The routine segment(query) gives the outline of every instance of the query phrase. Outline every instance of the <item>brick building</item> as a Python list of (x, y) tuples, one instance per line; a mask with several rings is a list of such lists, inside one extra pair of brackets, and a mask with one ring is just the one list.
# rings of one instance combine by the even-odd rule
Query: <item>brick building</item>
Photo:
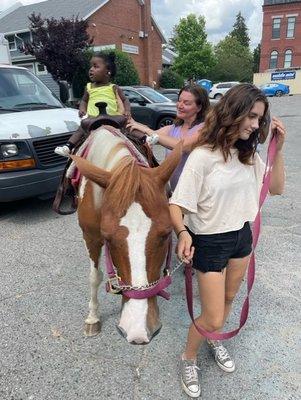
[(260, 72), (268, 70), (295, 68), (301, 68), (301, 0), (265, 0), (263, 6), (263, 26), (261, 47)]
[(151, 0), (48, 0), (25, 6), (19, 3), (0, 15), (0, 32), (4, 33), (9, 43), (10, 51), (13, 64), (25, 66), (40, 77), (53, 91), (57, 92), (57, 86), (44, 66), (37, 63), (34, 57), (22, 54), (18, 49), (22, 42), (30, 40), (29, 24), (28, 15), (34, 13), (39, 14), (43, 17), (59, 19), (62, 17), (67, 18), (77, 15), (89, 23), (88, 33), (94, 38), (93, 46), (96, 51), (106, 48), (116, 48), (128, 53), (132, 59), (139, 73), (141, 83), (151, 85), (153, 81), (158, 81), (162, 66), (162, 44), (167, 42), (151, 14)]

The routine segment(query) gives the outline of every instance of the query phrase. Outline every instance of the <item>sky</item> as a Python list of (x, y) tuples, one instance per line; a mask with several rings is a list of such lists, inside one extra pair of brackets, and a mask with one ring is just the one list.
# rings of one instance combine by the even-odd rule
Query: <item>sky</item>
[[(180, 18), (184, 17), (191, 13), (204, 16), (206, 21), (206, 29), (209, 41), (215, 44), (226, 36), (231, 31), (235, 21), (235, 17), (240, 10), (245, 19), (249, 30), (249, 36), (251, 40), (251, 48), (255, 48), (261, 39), (262, 19), (262, 8), (263, 0), (178, 0), (151, 0), (152, 6), (152, 13), (162, 32), (167, 40), (172, 34), (173, 27), (180, 21)], [(0, 0), (0, 11), (5, 9), (16, 2), (17, 0)], [(41, 0), (19, 0), (24, 4), (39, 2)]]

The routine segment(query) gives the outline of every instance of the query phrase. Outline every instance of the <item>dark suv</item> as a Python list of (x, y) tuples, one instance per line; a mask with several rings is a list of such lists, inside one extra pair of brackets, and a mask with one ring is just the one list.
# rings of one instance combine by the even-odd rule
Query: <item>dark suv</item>
[(152, 129), (158, 129), (161, 127), (172, 124), (174, 119), (176, 116), (176, 104), (155, 90), (147, 86), (125, 86), (121, 87), (125, 95), (129, 100), (131, 104), (131, 109), (132, 115), (135, 120), (148, 126)]

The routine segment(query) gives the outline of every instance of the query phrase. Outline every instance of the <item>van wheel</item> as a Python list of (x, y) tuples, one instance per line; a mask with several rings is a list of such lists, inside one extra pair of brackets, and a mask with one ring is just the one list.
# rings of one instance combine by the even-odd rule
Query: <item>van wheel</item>
[(214, 98), (214, 99), (218, 100), (222, 98), (223, 97), (222, 94), (219, 93), (215, 95)]
[(284, 93), (280, 90), (279, 90), (275, 92), (275, 96), (277, 97), (281, 97), (283, 94)]
[(157, 129), (161, 128), (165, 126), (172, 125), (174, 121), (174, 117), (168, 116), (161, 118), (158, 123), (157, 128)]

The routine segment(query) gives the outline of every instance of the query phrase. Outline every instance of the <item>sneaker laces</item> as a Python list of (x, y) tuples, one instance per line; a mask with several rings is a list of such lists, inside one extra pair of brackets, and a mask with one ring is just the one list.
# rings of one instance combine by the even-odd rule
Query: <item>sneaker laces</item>
[(218, 345), (217, 347), (216, 345), (216, 350), (218, 358), (219, 358), (224, 361), (228, 359), (230, 359), (229, 355), (226, 348), (222, 345)]
[(189, 365), (185, 366), (185, 379), (187, 383), (189, 383), (194, 382), (198, 380), (198, 376), (197, 371), (198, 370), (200, 369), (195, 365)]

